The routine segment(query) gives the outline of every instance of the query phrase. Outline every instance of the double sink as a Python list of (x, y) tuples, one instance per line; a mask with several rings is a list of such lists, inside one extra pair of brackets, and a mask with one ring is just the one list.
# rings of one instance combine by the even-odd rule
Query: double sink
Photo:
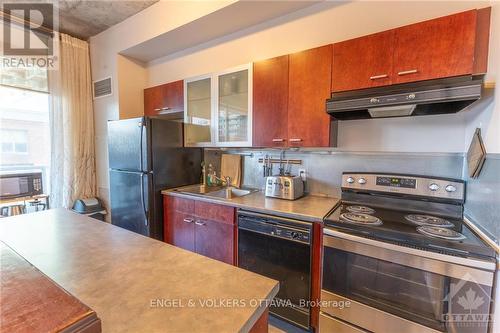
[(225, 187), (218, 186), (216, 187), (210, 187), (202, 185), (193, 185), (174, 190), (177, 192), (188, 194), (196, 196), (217, 198), (219, 199), (230, 200), (233, 198), (242, 197), (258, 191), (258, 189), (245, 188)]

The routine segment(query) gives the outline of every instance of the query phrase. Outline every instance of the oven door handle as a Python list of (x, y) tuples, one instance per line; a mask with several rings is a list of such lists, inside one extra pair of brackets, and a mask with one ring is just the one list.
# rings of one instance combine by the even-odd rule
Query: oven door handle
[(323, 247), (336, 249), (381, 260), (455, 278), (479, 283), (483, 285), (491, 287), (493, 282), (495, 263), (451, 256), (401, 246), (352, 235), (328, 228), (324, 228)]

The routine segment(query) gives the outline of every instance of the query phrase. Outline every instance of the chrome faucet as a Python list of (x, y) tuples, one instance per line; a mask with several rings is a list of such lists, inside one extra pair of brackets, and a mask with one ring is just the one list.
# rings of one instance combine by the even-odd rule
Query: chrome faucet
[(215, 175), (213, 175), (214, 178), (222, 182), (223, 186), (225, 184), (226, 187), (231, 187), (231, 177), (227, 176), (222, 177), (219, 177)]

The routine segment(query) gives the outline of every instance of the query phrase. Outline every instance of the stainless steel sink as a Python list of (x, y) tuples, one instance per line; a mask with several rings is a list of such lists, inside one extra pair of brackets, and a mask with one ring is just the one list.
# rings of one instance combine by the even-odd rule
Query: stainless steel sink
[(185, 187), (175, 190), (175, 191), (196, 196), (210, 197), (224, 199), (229, 200), (233, 198), (245, 196), (258, 191), (258, 189), (244, 188), (238, 188), (230, 187), (230, 193), (226, 187), (210, 187), (199, 185), (193, 185), (191, 186)]
[(230, 189), (223, 188), (223, 189), (207, 193), (206, 196), (215, 197), (225, 199), (229, 199), (237, 197), (241, 197), (257, 191), (256, 190), (244, 189), (232, 188), (228, 188)]

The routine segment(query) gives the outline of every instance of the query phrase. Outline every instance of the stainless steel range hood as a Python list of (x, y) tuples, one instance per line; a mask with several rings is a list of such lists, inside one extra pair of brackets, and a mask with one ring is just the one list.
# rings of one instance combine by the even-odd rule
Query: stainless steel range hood
[(344, 120), (378, 118), (413, 116), (456, 113), (478, 100), (482, 95), (483, 77), (466, 76), (439, 80), (433, 80), (404, 84), (337, 93), (332, 93), (331, 97), (326, 103), (327, 112), (337, 120)]

